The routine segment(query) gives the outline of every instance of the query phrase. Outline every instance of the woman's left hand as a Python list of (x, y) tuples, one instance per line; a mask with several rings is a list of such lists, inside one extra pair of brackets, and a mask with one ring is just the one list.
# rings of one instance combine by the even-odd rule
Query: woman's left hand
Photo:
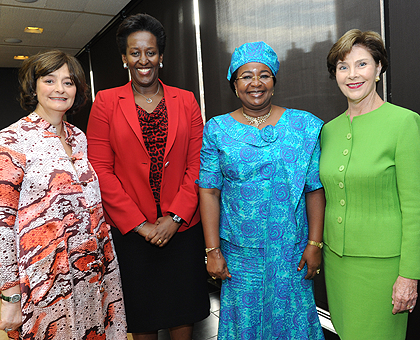
[(418, 294), (417, 291), (418, 280), (405, 278), (400, 276), (399, 275), (396, 281), (393, 286), (392, 300), (392, 304), (394, 305), (392, 312), (394, 314), (401, 312), (407, 311), (412, 312), (416, 304)]
[(160, 247), (165, 246), (177, 231), (182, 224), (174, 222), (171, 216), (168, 215), (163, 217), (158, 218), (156, 222), (155, 221), (156, 227), (144, 238), (151, 243)]
[(8, 329), (10, 331), (14, 331), (18, 329), (18, 327), (22, 325), (22, 315), (21, 306), (20, 302), (14, 303), (2, 301), (1, 306), (0, 330)]
[(308, 269), (305, 279), (313, 279), (318, 272), (317, 271), (319, 270), (321, 263), (322, 257), (322, 253), (321, 249), (315, 246), (311, 245), (308, 244), (306, 247), (301, 259), (299, 266), (297, 270), (300, 271), (304, 268), (306, 262)]

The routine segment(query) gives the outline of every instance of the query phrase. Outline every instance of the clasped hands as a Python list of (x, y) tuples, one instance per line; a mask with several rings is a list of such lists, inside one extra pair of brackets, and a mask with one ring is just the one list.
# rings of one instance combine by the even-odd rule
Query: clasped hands
[(164, 247), (170, 240), (180, 227), (181, 223), (175, 223), (170, 215), (165, 215), (167, 216), (160, 217), (153, 223), (146, 222), (146, 223), (138, 232), (141, 236), (145, 237), (145, 240), (155, 245), (160, 247)]

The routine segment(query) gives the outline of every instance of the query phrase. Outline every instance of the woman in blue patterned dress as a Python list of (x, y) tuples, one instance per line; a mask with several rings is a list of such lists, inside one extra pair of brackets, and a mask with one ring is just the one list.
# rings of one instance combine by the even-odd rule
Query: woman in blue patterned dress
[(313, 296), (313, 278), (319, 270), (321, 259), (322, 237), (325, 199), (318, 171), (320, 148), (318, 138), (323, 122), (308, 112), (271, 105), (271, 101), (279, 65), (277, 56), (271, 47), (263, 42), (243, 44), (234, 51), (227, 77), (242, 106), (233, 112), (213, 118), (205, 126), (202, 150), (199, 185), (201, 210), (208, 260), (207, 268), (212, 278), (222, 278), (221, 304), (218, 339), (324, 339)]

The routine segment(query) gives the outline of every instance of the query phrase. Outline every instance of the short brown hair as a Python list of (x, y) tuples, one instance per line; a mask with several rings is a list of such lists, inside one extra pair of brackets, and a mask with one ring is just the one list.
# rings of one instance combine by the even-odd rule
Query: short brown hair
[(76, 87), (76, 93), (75, 100), (71, 108), (66, 113), (67, 115), (76, 113), (86, 102), (88, 95), (88, 86), (86, 82), (85, 75), (82, 67), (76, 58), (64, 52), (56, 50), (41, 52), (30, 57), (24, 61), (19, 71), (20, 97), (20, 103), (22, 108), (30, 112), (34, 111), (38, 103), (38, 101), (34, 93), (36, 93), (36, 83), (38, 79), (52, 73), (59, 69), (64, 65), (67, 64), (69, 71), (71, 80), (73, 81)]
[(347, 55), (352, 50), (353, 46), (357, 45), (365, 47), (371, 54), (376, 64), (380, 62), (382, 67), (381, 74), (385, 72), (388, 66), (387, 53), (382, 38), (377, 32), (371, 31), (367, 31), (363, 32), (358, 29), (353, 29), (346, 32), (332, 47), (327, 57), (327, 65), (330, 76), (331, 79), (335, 79), (336, 73), (336, 66), (338, 62), (344, 60)]

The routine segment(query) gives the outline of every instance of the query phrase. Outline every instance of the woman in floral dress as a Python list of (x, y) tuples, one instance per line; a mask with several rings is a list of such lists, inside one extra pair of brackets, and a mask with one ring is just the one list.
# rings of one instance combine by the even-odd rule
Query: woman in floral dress
[(318, 317), (314, 300), (312, 279), (319, 270), (321, 259), (324, 202), (324, 194), (318, 174), (320, 150), (318, 138), (323, 122), (308, 112), (271, 105), (271, 101), (279, 65), (276, 53), (264, 42), (242, 44), (233, 54), (228, 76), (232, 89), (241, 101), (241, 107), (233, 112), (213, 118), (206, 125), (204, 129), (199, 185), (201, 214), (208, 256), (207, 269), (211, 276), (223, 279), (218, 339), (324, 339)]
[(0, 132), (0, 286), (2, 301), (0, 326), (12, 339), (110, 339), (115, 340), (126, 339), (126, 327), (119, 272), (109, 227), (104, 221), (98, 179), (87, 158), (87, 145), (85, 135), (77, 128), (63, 121), (64, 114), (74, 113), (86, 102), (87, 88), (82, 68), (76, 59), (60, 51), (51, 51), (38, 54), (25, 61), (19, 73), (21, 88), (21, 105), (31, 113)]

